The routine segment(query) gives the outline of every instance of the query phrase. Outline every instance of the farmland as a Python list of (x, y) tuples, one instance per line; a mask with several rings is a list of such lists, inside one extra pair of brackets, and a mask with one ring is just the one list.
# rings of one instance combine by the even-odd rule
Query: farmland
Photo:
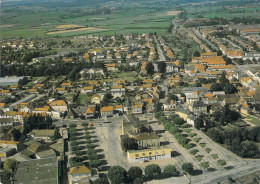
[(39, 37), (68, 36), (73, 36), (92, 33), (93, 35), (108, 34), (118, 34), (130, 32), (139, 33), (148, 33), (157, 32), (163, 34), (165, 33), (170, 24), (170, 20), (172, 16), (177, 14), (178, 12), (174, 11), (158, 10), (150, 8), (131, 8), (119, 10), (113, 10), (110, 14), (90, 15), (82, 16), (79, 14), (72, 14), (66, 15), (67, 9), (50, 9), (40, 8), (37, 13), (29, 9), (23, 8), (12, 8), (12, 10), (18, 10), (14, 13), (7, 10), (3, 12), (2, 19), (3, 19), (1, 27), (1, 37), (6, 38), (21, 36), (19, 37)]

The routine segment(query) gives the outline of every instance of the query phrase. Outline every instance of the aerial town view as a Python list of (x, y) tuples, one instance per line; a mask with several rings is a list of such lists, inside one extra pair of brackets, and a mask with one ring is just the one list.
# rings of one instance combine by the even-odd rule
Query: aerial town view
[(260, 0), (4, 0), (0, 1), (0, 184), (234, 184), (260, 184)]

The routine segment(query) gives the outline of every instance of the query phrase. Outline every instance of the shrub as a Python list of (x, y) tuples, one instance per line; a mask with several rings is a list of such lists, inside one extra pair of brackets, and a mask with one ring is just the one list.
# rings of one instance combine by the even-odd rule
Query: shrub
[(196, 149), (192, 149), (192, 151), (191, 149), (189, 153), (193, 155), (194, 155), (199, 151)]
[(190, 133), (189, 134), (189, 135), (191, 138), (196, 136), (197, 134), (192, 132)]
[(206, 147), (206, 143), (200, 143), (200, 145), (202, 148)]
[(194, 141), (198, 143), (201, 139), (200, 137), (196, 137), (198, 138), (194, 138)]
[(185, 127), (184, 132), (189, 133), (191, 132), (191, 129), (187, 128), (186, 129)]
[(213, 154), (211, 155), (213, 159), (217, 159), (218, 158), (218, 154)]
[(221, 166), (222, 166), (226, 165), (226, 161), (224, 160), (218, 160), (217, 163)]
[(195, 157), (197, 159), (195, 160), (201, 161), (203, 157), (202, 155), (199, 155)]
[(191, 126), (188, 124), (184, 124), (179, 127), (183, 128), (189, 128)]
[(211, 148), (207, 148), (205, 149), (207, 153), (210, 153), (212, 149)]
[(205, 169), (207, 169), (209, 167), (209, 163), (207, 162), (203, 162), (199, 164)]
[(179, 176), (180, 173), (179, 172), (175, 166), (173, 165), (167, 165), (166, 167), (165, 165), (164, 172), (164, 173), (168, 175), (169, 176)]

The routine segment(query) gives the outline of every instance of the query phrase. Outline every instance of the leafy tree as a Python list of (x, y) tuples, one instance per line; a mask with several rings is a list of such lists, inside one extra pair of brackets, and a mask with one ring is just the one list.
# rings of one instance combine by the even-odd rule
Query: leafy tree
[(91, 166), (89, 167), (96, 168), (97, 168), (101, 166), (102, 164), (101, 160), (94, 159), (96, 160), (90, 160), (89, 165)]
[(222, 145), (223, 141), (222, 135), (219, 129), (215, 128), (211, 128), (207, 130), (207, 134), (210, 138), (216, 142), (221, 143)]
[(199, 52), (197, 51), (195, 51), (193, 55), (195, 57), (200, 57), (201, 56)]
[(113, 95), (112, 94), (108, 92), (108, 93), (105, 94), (103, 100), (104, 102), (109, 103), (110, 103), (110, 102), (113, 97)]
[(4, 163), (4, 169), (9, 172), (11, 173), (15, 168), (16, 164), (16, 160), (14, 159), (7, 158), (5, 162)]
[(205, 169), (207, 169), (209, 167), (209, 163), (207, 162), (202, 162), (200, 165)]
[(189, 162), (185, 163), (182, 165), (182, 170), (187, 173), (190, 174), (191, 174), (193, 170), (193, 166), (192, 163), (187, 163)]
[(1, 183), (6, 184), (10, 184), (10, 180), (11, 174), (5, 170), (4, 172), (1, 172), (0, 179)]
[(133, 181), (137, 178), (141, 178), (142, 176), (142, 170), (138, 167), (132, 167), (128, 170), (128, 174), (130, 181)]
[(133, 182), (133, 184), (143, 184), (143, 178), (139, 177), (141, 178), (135, 178)]
[(179, 176), (180, 173), (179, 172), (175, 166), (173, 165), (167, 165), (166, 167), (165, 165), (164, 172), (164, 173), (168, 175), (169, 176)]
[(155, 118), (158, 119), (163, 116), (165, 116), (165, 114), (161, 111), (157, 112), (156, 111)]
[(94, 184), (109, 184), (109, 181), (105, 178), (99, 178), (92, 183)]
[(217, 56), (221, 56), (222, 55), (222, 51), (220, 50), (217, 51)]
[(136, 150), (138, 147), (138, 145), (135, 139), (133, 138), (128, 137), (124, 137), (123, 139), (122, 137), (121, 143), (122, 149), (125, 151), (132, 150)]
[(166, 63), (164, 62), (159, 62), (158, 65), (158, 69), (159, 73), (165, 73), (166, 71)]
[(217, 91), (222, 91), (223, 89), (222, 85), (218, 83), (214, 83), (216, 84), (212, 84), (210, 88), (211, 93), (212, 92)]
[(247, 141), (243, 141), (241, 144), (241, 148), (242, 146), (241, 152), (238, 154), (240, 155), (244, 158), (249, 158), (255, 156), (259, 151), (258, 152), (258, 147), (251, 141), (245, 140)]
[(232, 84), (229, 83), (225, 84), (225, 85), (223, 89), (226, 94), (233, 94), (237, 92), (237, 88)]
[(197, 118), (194, 122), (194, 127), (199, 130), (200, 130), (200, 127), (201, 129), (204, 125), (204, 122), (202, 118)]
[(152, 179), (153, 178), (160, 175), (161, 173), (161, 169), (159, 165), (157, 164), (150, 164), (152, 165), (147, 165), (145, 168), (145, 175), (150, 178)]
[(150, 62), (148, 62), (145, 67), (146, 71), (149, 76), (152, 76), (154, 73), (154, 65)]
[(174, 117), (173, 123), (176, 125), (180, 126), (184, 124), (185, 122), (182, 118), (178, 117), (176, 117), (175, 119)]
[(125, 182), (127, 175), (127, 173), (125, 169), (120, 166), (112, 166), (108, 171), (107, 175), (112, 184), (120, 184)]
[(173, 134), (179, 131), (179, 129), (177, 127), (173, 126), (169, 128), (169, 132), (172, 134)]

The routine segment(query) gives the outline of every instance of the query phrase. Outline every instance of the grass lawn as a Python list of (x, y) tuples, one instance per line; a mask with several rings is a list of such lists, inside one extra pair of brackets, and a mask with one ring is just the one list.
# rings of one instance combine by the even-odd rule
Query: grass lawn
[(92, 94), (80, 94), (78, 98), (78, 100), (79, 100), (81, 104), (86, 104), (91, 102), (91, 100)]
[(249, 122), (257, 126), (260, 126), (260, 120), (254, 117), (249, 115), (250, 116), (246, 116), (248, 117), (246, 118), (248, 122)]

